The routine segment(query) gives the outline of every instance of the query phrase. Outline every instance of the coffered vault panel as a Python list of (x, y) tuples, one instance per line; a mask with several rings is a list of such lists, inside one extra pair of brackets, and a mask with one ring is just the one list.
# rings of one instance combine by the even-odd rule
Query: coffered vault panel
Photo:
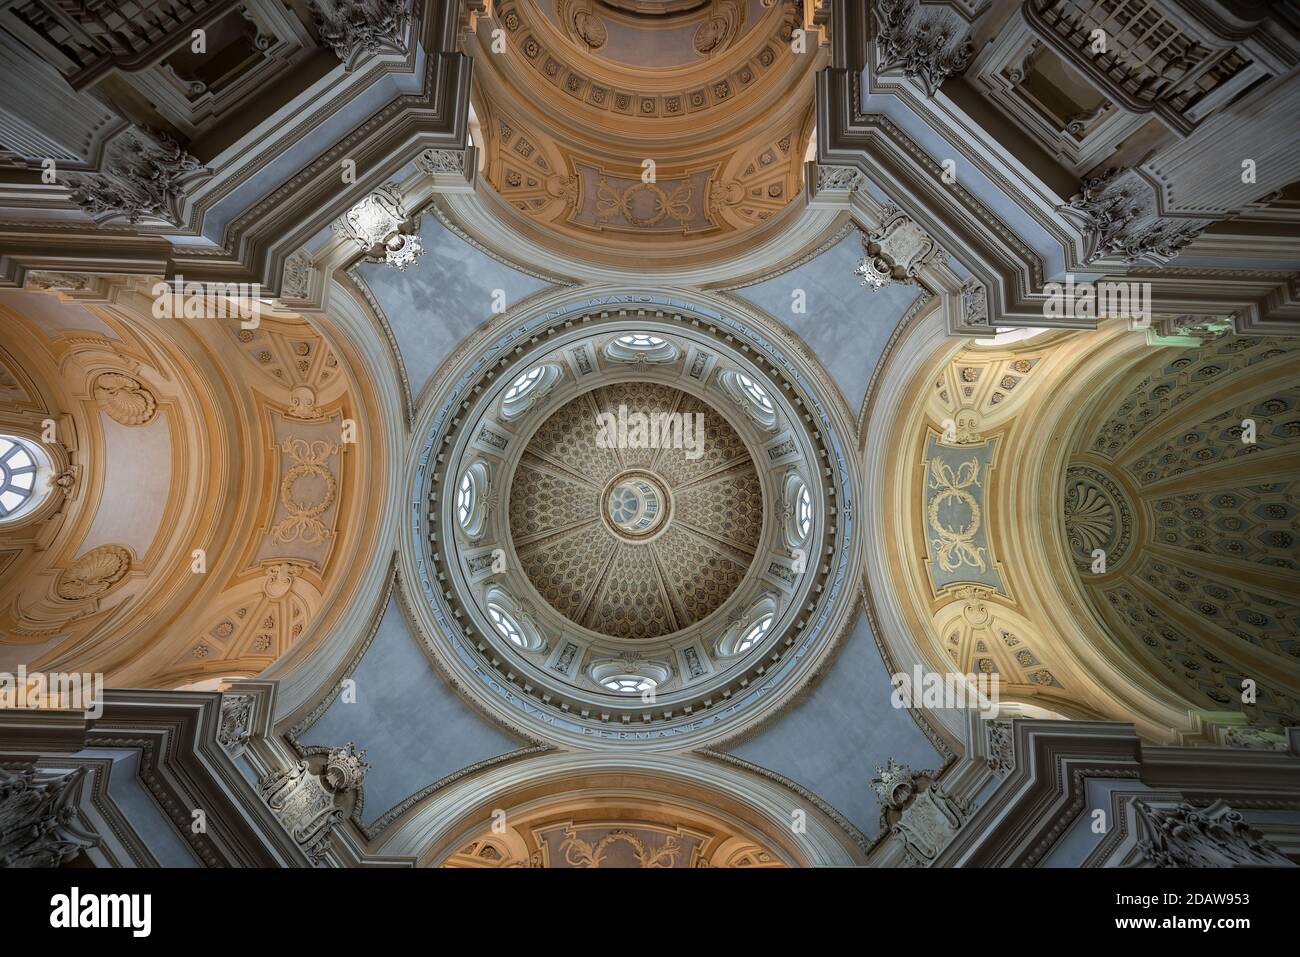
[(495, 312), (508, 308), (548, 286), (545, 281), (509, 267), (472, 246), (442, 224), (431, 210), (421, 217), (419, 236), (425, 253), (413, 264), (401, 272), (384, 263), (360, 262), (352, 271), (365, 282), (388, 323), (399, 350), (413, 399), (417, 399), (430, 377), (463, 340)]
[(410, 630), (395, 597), (390, 599), (371, 643), (351, 676), (356, 684), (355, 703), (336, 697), (320, 717), (297, 735), (303, 746), (335, 747), (348, 740), (367, 750), (366, 760), (372, 767), (365, 777), (362, 822), (368, 826), (410, 796), (456, 771), (525, 746), (469, 707), (431, 667)]
[[(859, 411), (875, 366), (897, 324), (922, 292), (915, 284), (894, 283), (879, 290), (862, 288), (853, 271), (863, 257), (861, 233), (851, 227), (841, 239), (812, 259), (794, 269), (759, 283), (738, 289), (733, 294), (754, 303), (795, 332), (830, 373), (847, 403), (855, 413)], [(795, 305), (801, 291), (804, 311), (796, 311)]]

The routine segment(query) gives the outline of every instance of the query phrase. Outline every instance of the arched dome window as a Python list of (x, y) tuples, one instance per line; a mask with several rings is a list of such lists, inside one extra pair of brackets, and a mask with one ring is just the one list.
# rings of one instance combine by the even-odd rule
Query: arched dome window
[(767, 391), (750, 378), (742, 373), (737, 373), (737, 379), (743, 390), (756, 405), (766, 411), (775, 411)]
[(526, 651), (538, 651), (545, 647), (545, 640), (531, 618), (514, 599), (510, 594), (498, 587), (493, 586), (487, 590), (485, 597), (485, 608), (490, 622), (497, 633), (515, 646)]
[(721, 374), (720, 381), (723, 388), (737, 405), (752, 419), (767, 431), (776, 431), (778, 419), (774, 403), (766, 388), (752, 377), (738, 370), (726, 370)]
[(496, 630), (504, 637), (519, 647), (524, 647), (523, 634), (513, 616), (498, 604), (488, 601), (487, 606), (488, 614)]
[(663, 345), (666, 340), (650, 334), (642, 334), (638, 333), (625, 335), (618, 337), (616, 341), (620, 344), (626, 347), (648, 349), (657, 348)]
[(770, 631), (775, 617), (771, 612), (762, 616), (745, 631), (735, 645), (734, 653), (738, 654), (746, 651), (751, 647), (760, 642), (765, 635)]
[(718, 641), (717, 654), (723, 658), (742, 654), (761, 644), (771, 631), (774, 625), (778, 608), (777, 600), (773, 594), (769, 593), (762, 596), (750, 605), (740, 619), (732, 624)]
[(458, 519), (463, 526), (468, 519), (473, 509), (475, 501), (475, 490), (470, 474), (466, 472), (458, 489), (457, 504)]
[(652, 690), (656, 687), (656, 682), (648, 677), (633, 675), (617, 675), (605, 679), (602, 683), (606, 689), (619, 694), (637, 694)]
[(0, 523), (17, 520), (39, 505), (48, 493), (48, 483), (40, 483), (38, 479), (48, 476), (50, 468), (47, 456), (34, 444), (17, 436), (0, 434)]
[(461, 529), (471, 540), (477, 539), (482, 532), (486, 521), (488, 489), (488, 473), (486, 465), (482, 462), (474, 462), (463, 472), (457, 487), (456, 498), (456, 518)]
[(813, 520), (812, 498), (807, 484), (797, 472), (792, 471), (786, 475), (783, 485), (783, 510), (785, 514), (784, 532), (787, 546), (792, 549), (802, 546), (808, 539), (812, 528)]
[(543, 369), (540, 365), (526, 371), (516, 378), (507, 390), (503, 397), (503, 402), (510, 402), (522, 398), (531, 390), (542, 377)]
[(604, 350), (606, 359), (616, 362), (641, 363), (667, 363), (675, 361), (680, 353), (677, 347), (667, 340), (654, 334), (637, 332), (620, 335), (608, 342)]
[(622, 695), (636, 695), (654, 691), (668, 682), (673, 672), (665, 663), (657, 661), (641, 661), (630, 667), (631, 663), (625, 660), (606, 660), (592, 664), (589, 674), (594, 682), (607, 691)]
[(553, 363), (544, 363), (525, 370), (510, 383), (501, 398), (501, 416), (508, 420), (519, 417), (549, 392), (560, 379), (561, 369)]

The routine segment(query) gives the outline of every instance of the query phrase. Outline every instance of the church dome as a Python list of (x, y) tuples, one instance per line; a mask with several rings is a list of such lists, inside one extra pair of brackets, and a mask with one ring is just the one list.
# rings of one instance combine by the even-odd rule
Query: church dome
[(626, 741), (672, 747), (734, 733), (788, 699), (832, 646), (852, 604), (856, 550), (847, 545), (855, 498), (854, 467), (840, 437), (851, 433), (847, 412), (815, 362), (767, 319), (708, 299), (620, 293), (565, 303), (561, 293), (550, 309), (493, 330), (497, 338), (445, 374), (440, 399), (430, 405), (412, 485), (414, 612), (433, 658), (484, 707), (527, 734), (600, 746)]

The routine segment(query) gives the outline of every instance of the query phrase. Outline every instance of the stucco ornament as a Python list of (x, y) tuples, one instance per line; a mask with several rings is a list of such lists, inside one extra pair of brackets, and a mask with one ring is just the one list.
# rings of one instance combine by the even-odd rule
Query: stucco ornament
[(104, 372), (97, 376), (92, 387), (92, 392), (96, 400), (111, 418), (123, 425), (136, 426), (146, 424), (152, 420), (156, 414), (157, 404), (153, 393), (138, 380), (126, 374), (114, 372)]
[(336, 495), (336, 479), (326, 463), (338, 450), (338, 446), (323, 440), (310, 442), (301, 438), (290, 438), (282, 444), (281, 449), (292, 463), (280, 482), (280, 502), (288, 516), (272, 527), (271, 538), (276, 544), (300, 541), (306, 544), (317, 544), (331, 537), (333, 533), (320, 519), (333, 503)]
[(1207, 807), (1197, 808), (1187, 802), (1171, 808), (1153, 808), (1142, 802), (1135, 802), (1139, 837), (1138, 848), (1144, 859), (1153, 867), (1212, 868), (1239, 866), (1296, 867), (1278, 849), (1247, 824), (1241, 814), (1221, 800)]
[(870, 784), (882, 807), (881, 824), (902, 841), (910, 863), (917, 866), (927, 866), (935, 860), (970, 816), (970, 808), (947, 793), (933, 777), (934, 772), (918, 772), (890, 757), (885, 766), (877, 766), (878, 777), (871, 780)]
[(124, 577), (130, 569), (132, 559), (130, 551), (121, 545), (105, 544), (93, 549), (82, 556), (60, 575), (56, 585), (56, 594), (66, 600), (81, 600), (101, 597), (113, 589)]

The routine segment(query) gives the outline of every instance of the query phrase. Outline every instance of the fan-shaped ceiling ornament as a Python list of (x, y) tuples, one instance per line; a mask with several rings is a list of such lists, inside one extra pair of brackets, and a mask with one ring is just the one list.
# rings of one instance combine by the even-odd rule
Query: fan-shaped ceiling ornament
[[(850, 621), (857, 552), (851, 547), (856, 464), (840, 437), (852, 434), (851, 418), (823, 371), (776, 327), (756, 316), (723, 314), (715, 301), (684, 302), (665, 295), (613, 295), (560, 303), (519, 328), (502, 326), (496, 346), (446, 372), (446, 390), (420, 426), (427, 440), (415, 465), (405, 575), (419, 598), (411, 608), (433, 656), (481, 704), (532, 737), (600, 745), (626, 741), (670, 748), (717, 737), (765, 714), (805, 682)], [(558, 371), (546, 395), (519, 412), (510, 393), (538, 367)], [(736, 396), (722, 385), (724, 374), (742, 375), (752, 388)], [(763, 403), (771, 422), (746, 415), (742, 403)]]

